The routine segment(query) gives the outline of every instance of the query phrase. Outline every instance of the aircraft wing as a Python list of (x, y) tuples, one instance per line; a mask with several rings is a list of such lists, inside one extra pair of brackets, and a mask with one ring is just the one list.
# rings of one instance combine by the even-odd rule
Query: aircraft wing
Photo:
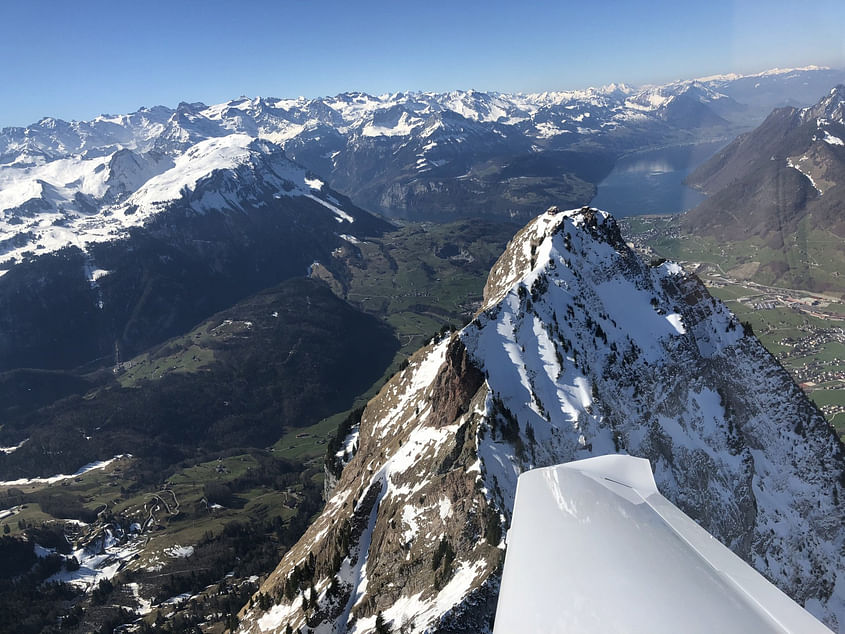
[(493, 634), (614, 632), (671, 633), (687, 632), (728, 633), (788, 632), (798, 634), (827, 633), (831, 631), (658, 493), (648, 460), (620, 455), (608, 455), (525, 472), (519, 477)]

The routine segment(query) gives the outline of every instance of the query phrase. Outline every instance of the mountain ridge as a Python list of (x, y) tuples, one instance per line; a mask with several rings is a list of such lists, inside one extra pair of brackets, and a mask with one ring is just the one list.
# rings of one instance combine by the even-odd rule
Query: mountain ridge
[[(145, 119), (151, 123), (161, 123), (175, 112), (180, 112), (183, 116), (203, 109), (213, 109), (220, 114), (226, 109), (242, 105), (260, 103), (263, 107), (274, 101), (278, 106), (291, 108), (311, 102), (327, 104), (340, 102), (364, 104), (376, 101), (399, 100), (416, 96), (429, 99), (429, 104), (438, 102), (445, 103), (451, 101), (451, 109), (459, 114), (468, 113), (472, 119), (494, 121), (507, 117), (506, 100), (540, 103), (559, 103), (577, 98), (602, 95), (618, 95), (640, 97), (659, 91), (684, 90), (697, 86), (711, 90), (728, 86), (738, 81), (760, 80), (767, 77), (796, 78), (801, 74), (821, 73), (826, 77), (839, 71), (829, 66), (809, 66), (783, 69), (777, 68), (750, 74), (727, 73), (672, 81), (662, 84), (645, 84), (638, 86), (622, 83), (613, 83), (602, 86), (571, 90), (550, 90), (526, 93), (518, 92), (482, 91), (471, 89), (444, 92), (418, 91), (402, 91), (373, 95), (358, 91), (348, 91), (332, 96), (287, 98), (242, 96), (210, 107), (202, 102), (181, 102), (174, 109), (161, 105), (150, 107), (142, 106), (132, 114), (101, 114), (87, 121), (79, 120), (68, 121), (48, 115), (28, 127), (10, 126), (0, 128), (0, 134), (10, 141), (24, 135), (24, 131), (36, 126), (42, 129), (71, 128), (77, 123), (81, 130), (74, 130), (81, 140), (85, 135), (85, 124), (101, 121), (118, 127), (128, 118)], [(487, 107), (473, 110), (467, 106), (474, 101)], [(334, 113), (343, 108), (329, 106)]]
[[(361, 209), (289, 159), (274, 145), (242, 135), (223, 137), (224, 152), (201, 153), (186, 172), (177, 166), (178, 176), (164, 170), (118, 204), (100, 213), (52, 210), (44, 213), (69, 217), (83, 227), (81, 234), (73, 234), (69, 246), (53, 238), (53, 232), (65, 230), (59, 225), (44, 226), (42, 217), (29, 218), (37, 228), (25, 234), (31, 242), (10, 245), (3, 256), (7, 264), (20, 257), (0, 278), (0, 368), (28, 367), (67, 368), (97, 360), (130, 356), (169, 337), (180, 334), (208, 316), (257, 291), (291, 277), (304, 276), (315, 261), (331, 262), (331, 252), (351, 240), (379, 234), (391, 227), (388, 222)], [(220, 139), (201, 142), (199, 150), (217, 145)]]
[[(739, 137), (694, 171), (688, 178), (687, 183), (709, 194), (703, 203), (680, 218), (681, 227), (685, 232), (731, 242), (753, 240), (758, 247), (772, 250), (771, 262), (763, 262), (763, 255), (748, 258), (758, 261), (758, 277), (766, 282), (815, 290), (844, 291), (836, 277), (845, 257), (845, 252), (836, 241), (845, 235), (841, 209), (845, 194), (845, 86), (841, 84), (832, 89), (814, 105), (800, 109), (789, 107), (776, 110), (756, 129)], [(812, 252), (812, 244), (831, 242), (825, 253)], [(819, 261), (826, 261), (831, 270), (819, 266)]]
[[(48, 117), (28, 127), (0, 129), (0, 233), (0, 251), (25, 240), (27, 229), (52, 223), (90, 222), (110, 212), (146, 180), (174, 167), (173, 162), (198, 144), (221, 144), (232, 135), (242, 135), (273, 144), (364, 207), (390, 215), (411, 217), (471, 215), (482, 212), (520, 219), (543, 203), (561, 200), (581, 205), (595, 195), (595, 184), (610, 170), (615, 155), (662, 142), (692, 142), (703, 136), (724, 135), (749, 126), (749, 109), (725, 93), (737, 80), (692, 80), (636, 89), (621, 84), (595, 89), (511, 95), (470, 90), (447, 93), (396, 93), (377, 97), (355, 92), (315, 99), (240, 98), (214, 105), (181, 102), (175, 109), (157, 106), (122, 115), (101, 115), (89, 121), (64, 121)], [(564, 149), (578, 153), (578, 161), (597, 173), (585, 175), (568, 165), (555, 163), (554, 152)], [(813, 87), (836, 70), (813, 69), (795, 72)], [(527, 158), (549, 155), (545, 170), (534, 170)], [(69, 232), (51, 229), (57, 237)], [(114, 176), (110, 187), (106, 174)]]

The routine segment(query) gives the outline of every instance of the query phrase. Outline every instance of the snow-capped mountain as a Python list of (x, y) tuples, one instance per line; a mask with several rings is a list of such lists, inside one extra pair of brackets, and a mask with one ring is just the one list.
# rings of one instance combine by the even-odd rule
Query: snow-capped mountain
[(845, 85), (840, 84), (831, 89), (828, 94), (824, 97), (814, 106), (802, 109), (800, 113), (802, 121), (815, 121), (818, 129), (825, 131), (825, 141), (830, 144), (837, 145), (841, 145), (834, 141), (830, 141), (827, 137), (831, 136), (828, 131), (824, 130), (825, 126), (832, 125), (836, 125), (841, 126), (845, 125)]
[(307, 198), (334, 214), (338, 223), (351, 226), (355, 219), (324, 187), (323, 182), (287, 158), (277, 145), (240, 133), (233, 133), (223, 136), (212, 136), (189, 144), (182, 152), (139, 152), (125, 147), (109, 155), (87, 158), (77, 155), (24, 166), (18, 164), (0, 169), (0, 231), (4, 248), (0, 254), (0, 264), (10, 265), (31, 255), (49, 252), (73, 245), (85, 250), (87, 244), (110, 241), (127, 235), (128, 228), (145, 225), (152, 217), (178, 203), (186, 202), (197, 215), (217, 210), (241, 213), (246, 205), (257, 204), (264, 198)]
[[(353, 92), (320, 99), (242, 98), (211, 106), (185, 102), (172, 109), (159, 106), (124, 115), (103, 115), (85, 123), (46, 118), (27, 128), (7, 128), (0, 131), (0, 266), (30, 250), (48, 250), (62, 244), (99, 240), (124, 229), (113, 213), (146, 181), (168, 172), (172, 181), (183, 177), (189, 188), (198, 169), (227, 167), (234, 158), (232, 146), (245, 148), (244, 136), (274, 144), (363, 207), (395, 216), (449, 217), (482, 213), (522, 217), (542, 203), (560, 199), (576, 204), (587, 202), (619, 153), (667, 143), (690, 142), (747, 128), (748, 109), (729, 95), (731, 86), (744, 78), (719, 78), (635, 89), (622, 84), (593, 89), (520, 95), (466, 91), (443, 93), (399, 93), (376, 96)], [(838, 72), (812, 68), (794, 73), (806, 79)], [(181, 173), (194, 158), (201, 158), (202, 166)]]
[(11, 127), (0, 130), (0, 164), (34, 164), (76, 154), (88, 157), (105, 155), (122, 148), (144, 151), (151, 149), (155, 139), (161, 134), (174, 111), (161, 105), (153, 108), (142, 108), (132, 114), (115, 116), (103, 115), (87, 122), (69, 122), (47, 117), (26, 128)]
[(490, 632), (518, 473), (526, 469), (619, 452), (649, 458), (660, 492), (809, 611), (835, 629), (845, 627), (845, 520), (839, 504), (845, 485), (845, 455), (841, 444), (822, 416), (769, 353), (699, 281), (672, 262), (646, 264), (624, 243), (614, 219), (589, 207), (563, 213), (554, 208), (533, 220), (516, 235), (491, 271), (478, 316), (461, 331), (425, 346), (370, 402), (337, 458), (352, 456), (322, 514), (288, 553), (241, 615), (242, 632), (284, 632), (306, 627), (315, 632), (370, 632), (380, 623), (403, 632)]
[(332, 251), (348, 241), (379, 234), (391, 225), (361, 209), (301, 166), (291, 161), (276, 144), (239, 133), (204, 138), (184, 150), (119, 149), (110, 155), (91, 158), (78, 155), (25, 167), (0, 168), (0, 195), (6, 210), (0, 213), (0, 264), (7, 271), (0, 279), (0, 370), (18, 367), (66, 368), (99, 359), (132, 354), (181, 332), (204, 318), (261, 289), (305, 273), (314, 261), (330, 262)]

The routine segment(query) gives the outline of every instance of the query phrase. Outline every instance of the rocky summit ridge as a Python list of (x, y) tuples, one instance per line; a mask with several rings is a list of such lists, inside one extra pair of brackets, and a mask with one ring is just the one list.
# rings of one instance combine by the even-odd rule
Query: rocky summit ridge
[(437, 339), (416, 353), (368, 405), (339, 455), (349, 460), (324, 510), (241, 613), (241, 632), (370, 632), (383, 623), (401, 632), (490, 632), (517, 478), (525, 470), (604, 454), (625, 453), (649, 459), (661, 493), (832, 629), (845, 627), (845, 519), (840, 507), (845, 482), (843, 447), (825, 420), (757, 339), (696, 279), (671, 262), (644, 262), (626, 245), (612, 216), (590, 208), (562, 212), (554, 208), (534, 219), (515, 236), (491, 272), (481, 310), (462, 331)]

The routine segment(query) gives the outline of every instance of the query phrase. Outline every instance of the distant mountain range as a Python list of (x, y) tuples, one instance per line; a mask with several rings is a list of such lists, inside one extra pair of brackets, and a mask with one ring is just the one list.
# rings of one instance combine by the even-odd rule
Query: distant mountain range
[[(0, 263), (65, 244), (106, 239), (148, 217), (155, 209), (152, 204), (177, 199), (182, 187), (192, 190), (196, 182), (216, 169), (228, 168), (279, 149), (365, 208), (392, 216), (440, 218), (481, 214), (525, 218), (551, 201), (587, 202), (619, 154), (660, 144), (693, 142), (703, 137), (730, 136), (759, 122), (776, 105), (813, 102), (837, 81), (845, 81), (845, 72), (813, 67), (748, 76), (722, 76), (636, 89), (622, 84), (586, 90), (517, 95), (466, 91), (447, 93), (397, 93), (377, 97), (355, 92), (322, 99), (243, 98), (212, 106), (184, 102), (175, 109), (157, 106), (126, 115), (104, 115), (83, 123), (46, 118), (27, 128), (6, 128), (0, 131)], [(250, 146), (248, 138), (264, 141)], [(130, 219), (126, 210), (139, 209)]]

